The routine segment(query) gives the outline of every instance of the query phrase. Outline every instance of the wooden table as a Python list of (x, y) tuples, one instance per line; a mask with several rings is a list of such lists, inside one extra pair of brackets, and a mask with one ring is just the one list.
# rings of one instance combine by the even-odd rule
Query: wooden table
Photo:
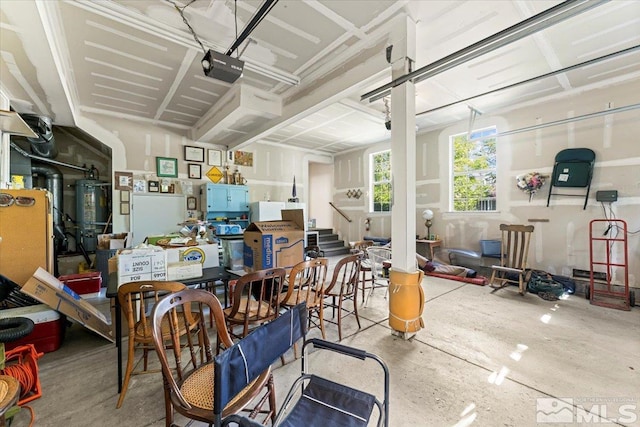
[(422, 243), (427, 244), (430, 252), (431, 257), (428, 259), (432, 261), (434, 258), (434, 249), (438, 247), (442, 246), (442, 240), (440, 239), (435, 240), (421, 239), (416, 239), (416, 243)]

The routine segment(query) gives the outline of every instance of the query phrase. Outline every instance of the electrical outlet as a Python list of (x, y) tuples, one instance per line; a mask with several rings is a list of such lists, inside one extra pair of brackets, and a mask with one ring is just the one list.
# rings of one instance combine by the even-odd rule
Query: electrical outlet
[(596, 200), (599, 202), (616, 202), (618, 198), (618, 194), (617, 190), (609, 190), (607, 191), (597, 191), (596, 194)]

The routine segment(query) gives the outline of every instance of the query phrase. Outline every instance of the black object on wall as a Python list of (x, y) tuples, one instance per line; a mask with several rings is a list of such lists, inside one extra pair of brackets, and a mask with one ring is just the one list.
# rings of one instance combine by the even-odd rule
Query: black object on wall
[[(559, 195), (573, 197), (585, 197), (583, 209), (586, 209), (595, 161), (595, 152), (587, 148), (573, 148), (562, 150), (556, 155), (547, 202), (548, 207), (552, 195)], [(573, 188), (586, 188), (586, 195), (578, 194), (554, 193), (554, 187)]]

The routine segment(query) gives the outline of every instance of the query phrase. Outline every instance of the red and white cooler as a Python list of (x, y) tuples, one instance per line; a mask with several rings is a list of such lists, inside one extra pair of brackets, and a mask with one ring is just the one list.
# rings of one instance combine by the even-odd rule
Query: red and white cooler
[(42, 353), (51, 352), (56, 350), (61, 346), (64, 334), (65, 318), (58, 312), (43, 304), (40, 304), (31, 306), (0, 310), (0, 319), (4, 318), (25, 317), (31, 319), (35, 325), (34, 330), (28, 335), (12, 342), (5, 343), (5, 349), (10, 350), (28, 344), (34, 344), (37, 352)]

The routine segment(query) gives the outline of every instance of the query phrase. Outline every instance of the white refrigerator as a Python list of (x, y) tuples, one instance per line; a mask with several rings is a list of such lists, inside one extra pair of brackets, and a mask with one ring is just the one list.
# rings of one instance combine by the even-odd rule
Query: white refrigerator
[(285, 202), (276, 202), (258, 201), (250, 204), (250, 222), (266, 221), (281, 220), (281, 210), (286, 208)]

